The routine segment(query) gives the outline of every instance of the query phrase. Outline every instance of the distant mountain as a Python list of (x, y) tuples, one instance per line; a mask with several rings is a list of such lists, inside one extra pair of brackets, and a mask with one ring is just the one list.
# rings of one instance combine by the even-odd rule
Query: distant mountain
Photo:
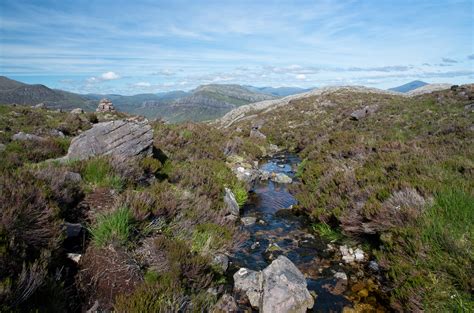
[(179, 122), (187, 120), (200, 121), (210, 120), (218, 118), (235, 108), (246, 104), (275, 98), (274, 96), (251, 91), (244, 87), (239, 85), (223, 84), (209, 84), (200, 86), (186, 94), (184, 97), (180, 97), (164, 104), (159, 102), (155, 107), (149, 106), (147, 109), (171, 122)]
[(88, 110), (96, 109), (92, 103), (91, 103), (84, 97), (80, 95), (60, 90), (51, 89), (43, 85), (37, 84), (32, 85), (19, 82), (0, 75), (0, 103), (5, 104), (10, 104), (35, 105), (40, 103), (44, 103), (52, 108), (72, 109), (78, 107)]
[(413, 81), (403, 85), (397, 87), (391, 88), (388, 90), (399, 92), (406, 93), (418, 88), (419, 88), (429, 84), (427, 83), (422, 81), (416, 80), (414, 81)]
[(276, 87), (278, 88), (270, 87), (261, 87), (247, 86), (243, 86), (246, 88), (252, 91), (271, 95), (279, 97), (283, 97), (295, 94), (306, 92), (311, 90), (315, 88), (307, 88), (307, 89), (296, 87)]
[(44, 103), (52, 108), (60, 108), (68, 110), (79, 107), (87, 111), (94, 111), (101, 98), (110, 98), (117, 110), (133, 114), (143, 115), (149, 118), (162, 118), (171, 122), (180, 122), (189, 120), (196, 121), (202, 121), (215, 119), (221, 117), (231, 110), (246, 104), (279, 98), (281, 95), (298, 93), (305, 90), (300, 88), (286, 87), (275, 88), (269, 87), (255, 87), (232, 84), (212, 84), (200, 86), (188, 92), (182, 91), (174, 91), (158, 93), (150, 93), (127, 96), (115, 94), (87, 94), (81, 95), (49, 88), (43, 85), (31, 85), (12, 80), (6, 77), (0, 77), (0, 104), (14, 104), (35, 105), (39, 103)]

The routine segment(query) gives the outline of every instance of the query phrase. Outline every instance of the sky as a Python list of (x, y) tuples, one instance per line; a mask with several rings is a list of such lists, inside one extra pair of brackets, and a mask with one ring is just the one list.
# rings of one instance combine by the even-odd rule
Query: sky
[(353, 0), (273, 1), (179, 1), (125, 1), (43, 0), (39, 1), (1, 0), (0, 5), (0, 74), (28, 83), (40, 83), (52, 87), (80, 93), (110, 93), (131, 94), (193, 89), (200, 84), (219, 83), (233, 83), (258, 86), (283, 86), (316, 87), (332, 85), (362, 85), (387, 89), (413, 80), (421, 80), (431, 83), (474, 83), (474, 0), (414, 1)]

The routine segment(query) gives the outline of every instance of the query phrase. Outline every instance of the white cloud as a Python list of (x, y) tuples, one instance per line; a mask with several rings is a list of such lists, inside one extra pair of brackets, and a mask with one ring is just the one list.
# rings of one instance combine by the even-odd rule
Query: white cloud
[(103, 73), (100, 77), (102, 80), (115, 80), (121, 78), (119, 75), (114, 72), (111, 71)]
[(306, 78), (307, 78), (305, 74), (298, 74), (297, 76), (296, 74), (296, 79), (301, 80), (306, 80)]
[(138, 82), (134, 84), (134, 86), (139, 87), (151, 87), (151, 83), (147, 82)]

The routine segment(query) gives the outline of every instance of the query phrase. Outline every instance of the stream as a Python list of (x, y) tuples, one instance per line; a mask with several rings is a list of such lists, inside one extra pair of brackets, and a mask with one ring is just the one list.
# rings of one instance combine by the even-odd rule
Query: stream
[[(384, 311), (384, 306), (379, 304), (380, 300), (372, 279), (367, 277), (362, 265), (352, 266), (342, 262), (338, 249), (327, 249), (330, 242), (320, 237), (312, 230), (307, 217), (293, 215), (291, 207), (298, 202), (289, 192), (287, 184), (276, 183), (270, 180), (266, 181), (256, 180), (250, 192), (249, 200), (242, 210), (242, 219), (256, 218), (256, 223), (242, 226), (244, 231), (248, 232), (248, 237), (231, 258), (234, 269), (244, 267), (254, 270), (262, 270), (280, 255), (284, 255), (290, 259), (306, 277), (308, 289), (311, 293), (316, 294), (315, 304), (311, 312), (341, 312), (346, 308), (352, 308), (355, 303), (366, 303), (372, 307)], [(294, 179), (293, 185), (298, 183), (295, 174), (300, 160), (296, 155), (284, 153), (271, 157), (262, 163), (259, 169), (273, 173), (283, 173)], [(350, 279), (337, 279), (333, 276), (337, 273), (345, 273)], [(249, 310), (250, 306), (240, 305), (242, 310)]]

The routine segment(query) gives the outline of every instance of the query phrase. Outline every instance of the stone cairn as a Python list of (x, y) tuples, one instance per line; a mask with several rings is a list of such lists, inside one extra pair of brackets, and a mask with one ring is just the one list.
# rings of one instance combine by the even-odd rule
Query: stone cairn
[(114, 112), (116, 111), (113, 105), (111, 100), (105, 98), (101, 100), (100, 101), (98, 107), (96, 110), (98, 112)]

